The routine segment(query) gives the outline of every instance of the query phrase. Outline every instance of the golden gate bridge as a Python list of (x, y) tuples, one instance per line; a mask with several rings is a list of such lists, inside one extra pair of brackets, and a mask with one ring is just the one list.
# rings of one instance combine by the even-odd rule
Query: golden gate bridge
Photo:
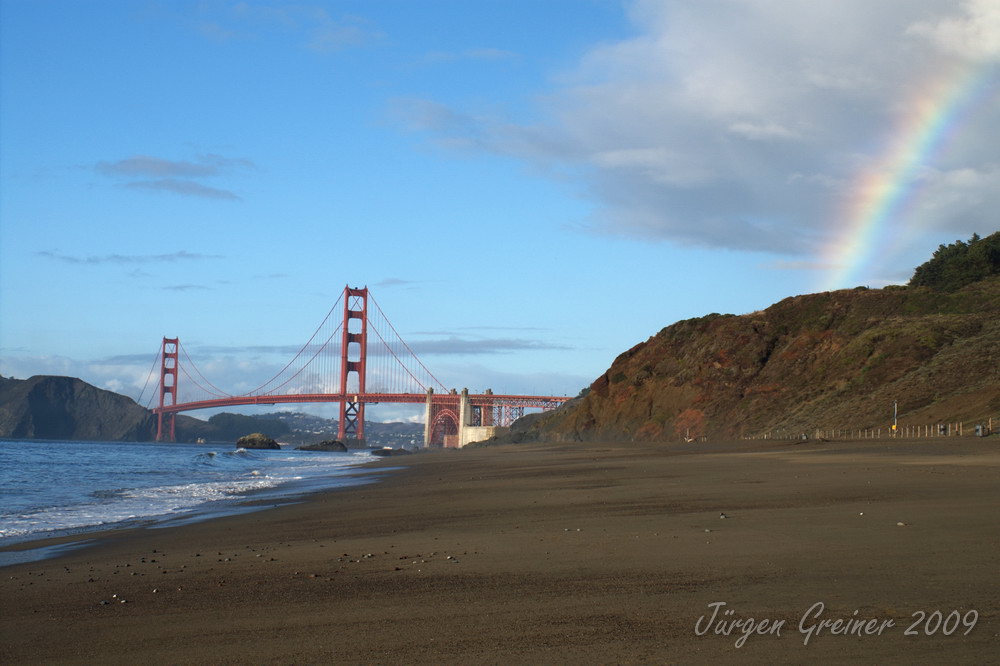
[(523, 395), (477, 394), (446, 388), (421, 361), (401, 337), (367, 289), (347, 286), (310, 338), (277, 374), (250, 391), (233, 395), (217, 387), (197, 368), (178, 338), (164, 338), (153, 368), (159, 363), (158, 406), (152, 410), (157, 419), (157, 441), (175, 441), (175, 417), (179, 412), (234, 406), (303, 403), (339, 403), (338, 440), (364, 440), (365, 406), (383, 403), (424, 404), (425, 415), (424, 446), (460, 447), (471, 442), (489, 438), (496, 426), (506, 426), (524, 414), (525, 408), (552, 409), (567, 401), (568, 397)]

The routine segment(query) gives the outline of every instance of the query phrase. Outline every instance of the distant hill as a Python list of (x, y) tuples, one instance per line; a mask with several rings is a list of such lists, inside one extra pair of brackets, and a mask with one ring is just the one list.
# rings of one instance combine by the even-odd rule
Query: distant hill
[[(102, 441), (151, 441), (155, 439), (156, 416), (128, 397), (95, 387), (77, 378), (58, 376), (35, 376), (25, 380), (0, 377), (0, 438)], [(336, 436), (338, 421), (301, 413), (274, 412), (260, 415), (218, 413), (206, 421), (182, 414), (176, 416), (176, 439), (182, 442), (207, 441), (234, 442), (241, 436), (258, 431), (289, 445), (313, 443)], [(408, 446), (413, 442), (422, 443), (423, 424), (367, 422), (366, 427), (367, 444), (374, 446)]]
[[(701, 436), (730, 438), (776, 431), (811, 433), (817, 429), (887, 428), (896, 402), (901, 425), (1000, 418), (1000, 237), (1000, 232), (940, 247), (929, 261), (917, 268), (909, 285), (873, 290), (861, 288), (790, 297), (760, 312), (737, 316), (716, 314), (674, 323), (621, 355), (582, 395), (555, 411), (518, 420), (498, 441), (607, 439), (659, 441)], [(24, 380), (0, 378), (0, 437), (107, 440), (151, 440), (155, 433), (155, 417), (130, 399), (68, 377), (39, 376)], [(233, 441), (246, 432), (264, 432), (286, 443), (308, 443), (336, 435), (336, 421), (299, 413), (278, 412), (259, 416), (219, 414), (206, 421), (178, 414), (178, 441), (211, 440)], [(366, 423), (368, 444), (401, 446), (422, 439), (422, 425)]]
[[(289, 431), (277, 438), (281, 443), (298, 444), (313, 444), (337, 436), (339, 423), (337, 419), (330, 419), (299, 412), (273, 412), (259, 415), (254, 418), (277, 421), (285, 425)], [(386, 422), (366, 421), (365, 426), (366, 443), (371, 446), (411, 447), (415, 444), (422, 444), (424, 424), (407, 422)]]
[(898, 404), (900, 423), (921, 424), (1000, 416), (1000, 276), (992, 276), (960, 286), (898, 286), (875, 290), (862, 288), (791, 297), (759, 312), (739, 316), (715, 314), (675, 323), (624, 353), (578, 398), (558, 410), (518, 421), (502, 440), (677, 440), (684, 436), (735, 437), (782, 429), (810, 433), (817, 428), (889, 428), (894, 400)]
[(108, 441), (149, 441), (155, 436), (155, 420), (151, 413), (131, 399), (113, 392), (100, 389), (75, 378), (58, 376), (35, 376), (25, 380), (0, 377), (0, 437), (16, 438), (61, 439)]

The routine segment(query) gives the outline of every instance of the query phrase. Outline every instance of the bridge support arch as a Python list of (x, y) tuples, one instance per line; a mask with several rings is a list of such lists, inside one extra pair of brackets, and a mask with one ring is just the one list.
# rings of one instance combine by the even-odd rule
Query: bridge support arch
[(467, 388), (458, 393), (454, 390), (441, 396), (435, 396), (433, 389), (429, 388), (426, 395), (425, 412), (424, 447), (441, 446), (448, 448), (460, 448), (474, 442), (488, 439), (494, 435), (496, 429), (494, 420), (496, 407), (489, 398), (493, 392), (488, 390), (486, 394), (477, 398), (478, 403), (474, 405)]

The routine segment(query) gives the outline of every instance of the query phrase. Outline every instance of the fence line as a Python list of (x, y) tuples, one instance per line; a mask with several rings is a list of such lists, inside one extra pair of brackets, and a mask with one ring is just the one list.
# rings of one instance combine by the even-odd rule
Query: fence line
[(950, 422), (930, 424), (910, 424), (898, 423), (894, 432), (892, 427), (840, 429), (836, 428), (778, 429), (752, 435), (745, 435), (742, 439), (753, 440), (806, 440), (810, 439), (833, 440), (904, 439), (954, 437), (972, 436), (983, 437), (1000, 432), (1000, 417), (988, 417), (980, 420)]

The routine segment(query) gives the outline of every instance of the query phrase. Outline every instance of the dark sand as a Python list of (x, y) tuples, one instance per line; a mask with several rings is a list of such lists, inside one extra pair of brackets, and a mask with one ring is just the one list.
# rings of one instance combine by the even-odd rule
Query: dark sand
[[(113, 534), (96, 546), (51, 560), (1, 569), (2, 663), (207, 663), (754, 663), (1000, 663), (1000, 441), (956, 439), (912, 442), (533, 446), (438, 452), (385, 460), (381, 465), (400, 468), (373, 485), (316, 495), (305, 503), (167, 529), (147, 529)], [(714, 602), (726, 602), (736, 618), (786, 620), (779, 635), (752, 635), (740, 649), (734, 635), (696, 635), (696, 624)], [(856, 618), (896, 622), (877, 636), (812, 635), (807, 646), (798, 622), (816, 601), (826, 604), (821, 619)], [(969, 636), (961, 622), (953, 635), (904, 636), (915, 612), (937, 610), (956, 621), (980, 616)]]

